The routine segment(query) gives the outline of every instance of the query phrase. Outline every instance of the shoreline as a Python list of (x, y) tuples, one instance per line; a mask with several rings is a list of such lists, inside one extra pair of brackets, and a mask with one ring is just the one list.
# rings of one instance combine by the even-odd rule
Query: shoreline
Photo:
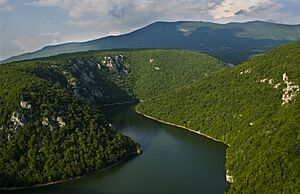
[(225, 144), (226, 146), (230, 147), (230, 145), (221, 140), (219, 140), (210, 136), (209, 136), (206, 134), (202, 133), (198, 131), (193, 130), (184, 126), (179, 125), (165, 121), (158, 119), (148, 115), (144, 114), (139, 111), (135, 109), (135, 111), (136, 113), (145, 117), (152, 120), (165, 124), (173, 126), (180, 128), (185, 129), (193, 133), (203, 136), (216, 142)]
[[(155, 118), (151, 116), (144, 114), (139, 111), (135, 109), (135, 112), (138, 114), (147, 118), (158, 122), (161, 123), (176, 127), (187, 130), (190, 132), (195, 133), (195, 134), (203, 136), (207, 138), (216, 142), (221, 143), (229, 147), (231, 146), (225, 142), (209, 136), (205, 134), (198, 131), (193, 130), (184, 126), (179, 125), (165, 121), (158, 119)], [(233, 177), (228, 175), (226, 172), (226, 176), (225, 178), (227, 186), (227, 188), (230, 188), (231, 184), (233, 184)]]
[[(221, 143), (229, 147), (231, 146), (225, 142), (209, 136), (205, 134), (198, 131), (193, 130), (184, 126), (179, 125), (165, 121), (158, 119), (148, 115), (144, 114), (139, 111), (135, 109), (135, 112), (140, 115), (152, 120), (156, 121), (160, 123), (166, 124), (168, 125), (177, 127), (183, 129), (188, 130), (188, 131), (205, 137), (216, 142)], [(225, 176), (226, 183), (228, 188), (230, 188), (231, 184), (233, 184), (233, 177), (229, 175), (226, 172), (226, 178)]]
[(134, 101), (126, 101), (124, 102), (119, 102), (107, 104), (103, 104), (103, 107), (113, 106), (118, 105), (130, 104), (134, 104), (136, 102)]
[(0, 188), (0, 191), (10, 191), (21, 190), (37, 188), (44, 187), (52, 185), (61, 183), (65, 183), (71, 181), (77, 180), (84, 177), (92, 175), (96, 173), (100, 173), (101, 172), (109, 169), (119, 165), (129, 160), (131, 156), (134, 156), (141, 155), (136, 152), (132, 152), (128, 154), (125, 159), (123, 159), (118, 162), (101, 169), (99, 169), (95, 171), (78, 176), (70, 178), (66, 180), (60, 180), (46, 183), (31, 185), (33, 186), (12, 187), (4, 187)]

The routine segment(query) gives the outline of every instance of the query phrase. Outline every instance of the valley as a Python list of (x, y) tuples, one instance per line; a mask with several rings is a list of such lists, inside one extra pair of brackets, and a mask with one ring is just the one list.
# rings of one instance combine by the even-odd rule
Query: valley
[(143, 148), (147, 153), (147, 146), (130, 134), (123, 133), (111, 126), (110, 114), (103, 114), (104, 107), (109, 108), (111, 104), (138, 103), (136, 111), (162, 121), (181, 126), (209, 136), (228, 145), (226, 153), (226, 172), (220, 170), (218, 177), (225, 181), (217, 188), (224, 188), (216, 193), (224, 192), (226, 176), (232, 183), (228, 193), (267, 193), (270, 189), (275, 192), (298, 193), (299, 172), (297, 168), (299, 161), (298, 153), (299, 89), (299, 42), (294, 42), (257, 56), (242, 64), (232, 67), (215, 58), (198, 52), (169, 49), (156, 49), (101, 51), (81, 52), (6, 64), (1, 65), (1, 88), (0, 103), (7, 106), (1, 106), (1, 141), (6, 143), (1, 145), (1, 187), (10, 187), (27, 186), (63, 180), (82, 175), (107, 167), (125, 159), (132, 153), (139, 154)]

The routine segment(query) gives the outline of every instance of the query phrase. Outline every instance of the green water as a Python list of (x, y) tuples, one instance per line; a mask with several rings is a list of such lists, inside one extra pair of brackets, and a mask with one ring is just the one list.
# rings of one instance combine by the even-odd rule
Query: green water
[[(201, 193), (205, 194), (214, 193), (212, 194), (224, 193), (226, 188), (225, 175), (225, 153), (226, 149), (225, 145), (213, 141), (209, 139), (192, 133), (185, 130), (156, 122), (143, 117), (135, 113), (132, 107), (122, 108), (110, 108), (110, 116), (114, 127), (141, 144), (143, 149), (143, 154), (132, 159), (122, 164), (107, 170), (89, 175), (76, 180), (54, 185), (38, 188), (14, 191), (9, 193), (36, 194), (34, 193), (53, 194), (75, 194), (79, 193), (94, 194), (188, 194), (197, 194)], [(7, 193), (2, 191), (1, 193)]]

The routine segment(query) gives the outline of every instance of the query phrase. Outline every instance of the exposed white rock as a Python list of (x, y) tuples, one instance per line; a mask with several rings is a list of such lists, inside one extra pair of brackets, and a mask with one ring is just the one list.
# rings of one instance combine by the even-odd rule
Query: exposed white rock
[(106, 66), (107, 67), (111, 70), (117, 70), (117, 71), (122, 69), (124, 65), (125, 68), (126, 66), (122, 63), (125, 61), (125, 57), (122, 55), (117, 55), (119, 56), (109, 57), (104, 57), (104, 60), (101, 61), (101, 64)]
[(229, 183), (233, 183), (233, 176), (227, 175), (226, 173), (226, 181)]
[(62, 119), (61, 117), (57, 117), (56, 121), (57, 121), (60, 128), (66, 127), (65, 126), (66, 124), (65, 123)]
[(138, 148), (136, 152), (138, 153), (136, 154), (141, 154), (142, 153), (142, 149)]
[(76, 79), (74, 78), (70, 78), (72, 79), (68, 79), (68, 81), (69, 85), (74, 86), (76, 86)]
[(184, 32), (185, 33), (190, 31), (188, 29), (180, 28), (179, 29), (180, 32)]
[(274, 85), (274, 88), (277, 89), (278, 89), (281, 84), (282, 83), (276, 83), (278, 84)]
[(249, 125), (252, 126), (255, 124), (251, 122), (250, 121)]
[(149, 62), (151, 63), (155, 60), (153, 58), (150, 58)]
[(8, 132), (7, 138), (9, 142), (11, 140), (11, 136)]
[(101, 70), (101, 66), (98, 62), (97, 65), (97, 66), (99, 70)]
[(252, 72), (251, 69), (247, 69), (247, 70), (242, 71), (241, 70), (240, 75), (244, 74), (248, 74)]
[(154, 67), (154, 69), (159, 70), (161, 69), (158, 67)]
[(268, 83), (271, 85), (272, 85), (274, 80), (273, 79), (269, 79)]
[(24, 122), (25, 120), (23, 116), (16, 112), (13, 112), (13, 113), (10, 120), (12, 120), (10, 121), (14, 123), (12, 124), (16, 127), (13, 129), (17, 129), (19, 127), (24, 127)]
[(20, 101), (20, 106), (25, 109), (31, 109), (32, 108), (31, 103), (30, 105), (28, 101)]
[(43, 118), (42, 125), (47, 126), (49, 125), (49, 119), (47, 118)]
[(282, 105), (285, 105), (291, 102), (297, 95), (300, 90), (300, 89), (299, 85), (295, 85), (292, 81), (289, 81), (289, 79), (286, 73), (284, 73), (283, 76), (283, 80), (286, 85), (286, 88), (283, 89), (282, 101), (283, 99)]
[(270, 81), (266, 78), (262, 79), (258, 82), (263, 83), (268, 83)]

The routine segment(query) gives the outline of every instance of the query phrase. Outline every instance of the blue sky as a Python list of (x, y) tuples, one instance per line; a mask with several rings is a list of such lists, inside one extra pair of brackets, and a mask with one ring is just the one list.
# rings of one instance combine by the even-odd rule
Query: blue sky
[(4, 59), (11, 56), (40, 49), (44, 46), (74, 41), (84, 41), (110, 35), (115, 35), (128, 32), (156, 21), (196, 20), (223, 23), (234, 21), (240, 21), (261, 20), (289, 24), (300, 24), (300, 0), (0, 0), (0, 59)]

